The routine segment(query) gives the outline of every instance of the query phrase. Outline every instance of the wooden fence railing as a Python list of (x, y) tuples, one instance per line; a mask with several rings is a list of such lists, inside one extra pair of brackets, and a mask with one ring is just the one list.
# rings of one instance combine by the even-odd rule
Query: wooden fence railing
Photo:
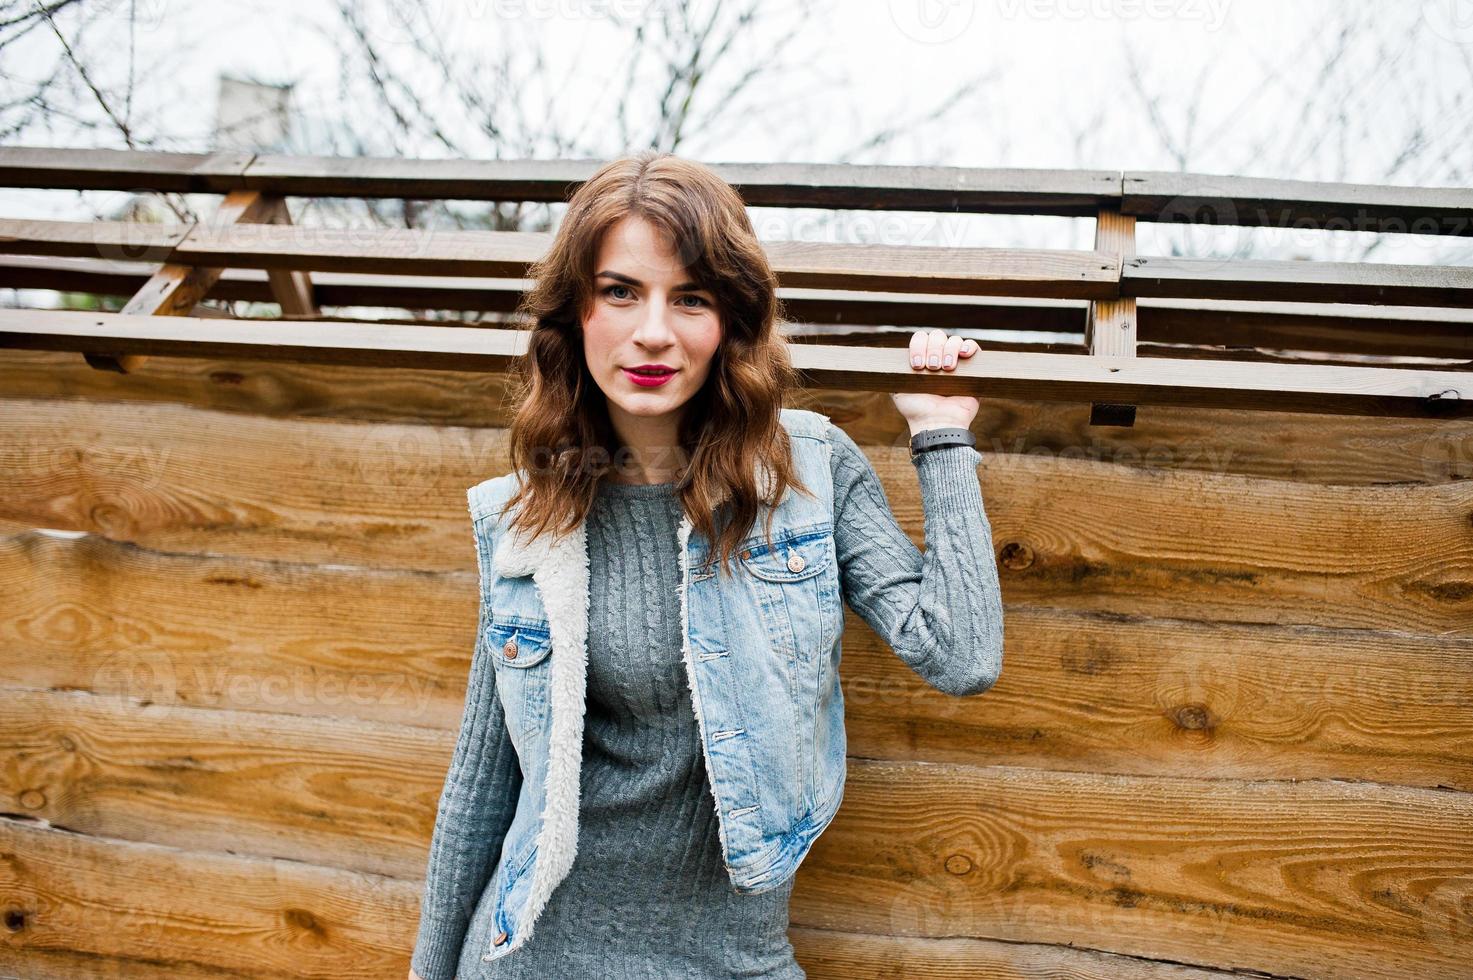
[[(721, 165), (753, 206), (879, 208), (1097, 216), (1095, 251), (773, 242), (766, 246), (784, 289), (806, 291), (791, 302), (792, 315), (823, 323), (967, 324), (1005, 329), (1081, 329), (1078, 349), (1007, 350), (1005, 344), (946, 378), (915, 378), (857, 347), (841, 353), (816, 347), (798, 355), (809, 384), (867, 388), (924, 387), (1096, 403), (1092, 422), (1131, 424), (1135, 404), (1174, 404), (1394, 416), (1461, 416), (1473, 411), (1465, 364), (1394, 364), (1397, 357), (1467, 358), (1473, 317), (1473, 269), (1463, 267), (1138, 256), (1134, 223), (1148, 221), (1473, 234), (1473, 191), (1324, 184), (1177, 174), (777, 165)], [(315, 317), (320, 302), (509, 310), (520, 290), (517, 280), (549, 244), (546, 233), (405, 229), (305, 228), (289, 224), (286, 195), (560, 201), (597, 162), (347, 160), (230, 154), (201, 155), (13, 147), (0, 150), (0, 184), (27, 187), (215, 192), (229, 195), (212, 220), (181, 225), (0, 219), (0, 285), (131, 291), (124, 318), (40, 318), (20, 312), (0, 312), (0, 344), (81, 351), (99, 368), (136, 369), (147, 355), (220, 349), (221, 332), (134, 320), (133, 315), (185, 314), (223, 282), (222, 294), (274, 299), (288, 316)], [(465, 331), (412, 340), (412, 330), (375, 340), (379, 326), (344, 334), (354, 364), (385, 357), (431, 358), (449, 342), (460, 364), (477, 365), (489, 339)], [(229, 336), (238, 356), (279, 346), (276, 333), (257, 324)], [(1257, 353), (1263, 349), (1351, 354), (1356, 362), (1341, 366)], [(331, 353), (319, 333), (316, 343), (289, 346), (325, 359)], [(1054, 301), (1053, 305), (1018, 306), (1019, 299)], [(256, 278), (225, 270), (264, 270)]]

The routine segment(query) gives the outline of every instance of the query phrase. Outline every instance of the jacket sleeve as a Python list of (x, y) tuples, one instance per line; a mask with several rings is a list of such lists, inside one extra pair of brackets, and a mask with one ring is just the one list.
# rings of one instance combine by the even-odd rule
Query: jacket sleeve
[(976, 467), (982, 455), (970, 446), (949, 447), (920, 454), (915, 462), (924, 511), (925, 551), (921, 552), (897, 523), (878, 476), (865, 454), (846, 432), (830, 424), (835, 495), (835, 539), (845, 600), (927, 684), (944, 693), (962, 697), (983, 692), (995, 683), (1001, 671), (1003, 651), (1002, 600), (989, 520), (984, 509)]
[(515, 810), (522, 775), (495, 683), (495, 668), (484, 640), (490, 611), (482, 601), (475, 645), (456, 745), (440, 798), (429, 852), (417, 939), (410, 966), (425, 980), (451, 980), (455, 976), (462, 947), (474, 911), (492, 875)]

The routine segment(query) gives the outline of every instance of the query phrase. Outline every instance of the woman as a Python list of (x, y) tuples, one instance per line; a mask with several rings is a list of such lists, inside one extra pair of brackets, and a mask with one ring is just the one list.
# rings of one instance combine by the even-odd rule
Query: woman
[[(855, 442), (820, 414), (781, 408), (795, 379), (778, 326), (776, 283), (738, 194), (707, 167), (653, 151), (607, 164), (577, 190), (523, 306), (534, 323), (509, 447), (514, 472), (469, 488), (482, 586), (478, 637), (457, 745), (437, 812), (411, 978), (804, 978), (786, 934), (793, 873), (840, 804), (846, 751), (838, 661), (845, 601), (930, 685), (954, 695), (980, 693), (995, 681), (1001, 666), (1002, 603), (968, 427), (979, 407), (975, 397), (910, 393), (891, 396), (908, 423), (925, 512), (926, 554), (897, 525), (875, 472)], [(908, 349), (913, 370), (948, 370), (979, 347), (939, 331), (916, 331)]]

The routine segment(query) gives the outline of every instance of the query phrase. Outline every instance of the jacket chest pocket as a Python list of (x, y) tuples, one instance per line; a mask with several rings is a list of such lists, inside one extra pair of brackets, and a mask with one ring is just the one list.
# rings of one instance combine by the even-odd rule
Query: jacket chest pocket
[(552, 646), (548, 623), (532, 578), (498, 578), (492, 585), (490, 619), (486, 629), (485, 642), (495, 668), (497, 685), (510, 729), (523, 734), (532, 734), (546, 725), (548, 713)]
[(747, 544), (740, 553), (741, 564), (755, 593), (769, 640), (775, 649), (786, 651), (796, 663), (813, 663), (815, 658), (821, 658), (835, 637), (842, 621), (842, 609), (839, 598), (837, 565), (832, 526), (824, 526), (797, 531), (785, 538), (776, 538), (769, 547), (761, 537)]

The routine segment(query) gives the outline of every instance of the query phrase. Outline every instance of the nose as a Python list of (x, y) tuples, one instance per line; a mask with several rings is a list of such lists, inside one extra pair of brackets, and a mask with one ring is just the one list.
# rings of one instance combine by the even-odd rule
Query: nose
[(653, 349), (663, 349), (674, 342), (675, 334), (669, 318), (671, 314), (668, 308), (669, 304), (660, 297), (654, 297), (645, 314), (640, 320), (636, 328), (634, 340), (642, 346)]

